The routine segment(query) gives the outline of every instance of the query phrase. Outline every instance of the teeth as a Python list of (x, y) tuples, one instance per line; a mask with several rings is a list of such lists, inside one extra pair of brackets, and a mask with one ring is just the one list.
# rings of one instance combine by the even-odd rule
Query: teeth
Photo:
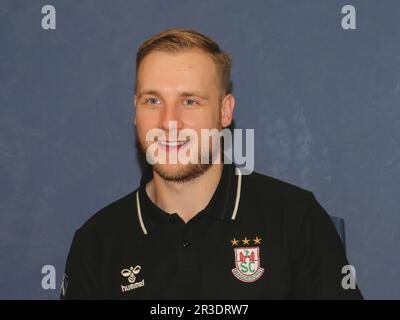
[(186, 141), (166, 141), (162, 140), (159, 142), (163, 145), (170, 146), (170, 147), (174, 147), (182, 145), (186, 143)]

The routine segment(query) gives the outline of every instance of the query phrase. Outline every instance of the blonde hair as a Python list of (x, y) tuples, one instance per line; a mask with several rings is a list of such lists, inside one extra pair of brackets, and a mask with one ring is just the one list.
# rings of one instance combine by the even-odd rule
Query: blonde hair
[(193, 48), (198, 48), (209, 54), (215, 63), (218, 72), (220, 76), (220, 84), (224, 94), (230, 94), (232, 89), (231, 80), (231, 72), (232, 62), (230, 56), (225, 52), (221, 50), (217, 43), (210, 38), (200, 33), (193, 30), (180, 28), (173, 28), (160, 32), (142, 43), (138, 49), (136, 57), (136, 78), (135, 91), (137, 84), (137, 76), (140, 64), (147, 55), (153, 51), (162, 51), (172, 53), (176, 53)]

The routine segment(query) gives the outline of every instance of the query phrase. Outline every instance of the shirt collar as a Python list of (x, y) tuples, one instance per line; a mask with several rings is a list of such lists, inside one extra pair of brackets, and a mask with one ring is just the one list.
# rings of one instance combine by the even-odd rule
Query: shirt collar
[[(240, 184), (238, 188), (240, 177), (234, 172), (238, 170), (234, 164), (224, 164), (220, 180), (216, 189), (211, 199), (205, 208), (198, 213), (192, 220), (200, 219), (204, 217), (211, 219), (222, 220), (226, 220), (233, 219), (236, 214), (240, 192)], [(142, 176), (136, 197), (140, 223), (145, 234), (152, 229), (160, 225), (164, 225), (169, 224), (172, 220), (177, 218), (177, 213), (171, 214), (166, 212), (157, 206), (149, 197), (146, 191), (146, 185), (153, 177), (153, 170), (151, 166), (148, 165)]]

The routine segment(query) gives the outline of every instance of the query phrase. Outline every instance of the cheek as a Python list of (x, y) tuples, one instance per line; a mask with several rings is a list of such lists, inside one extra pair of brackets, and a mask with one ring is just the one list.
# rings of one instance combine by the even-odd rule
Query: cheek
[(148, 127), (146, 123), (140, 120), (141, 121), (137, 121), (136, 128), (136, 132), (139, 139), (143, 142), (145, 142), (147, 133), (149, 132), (150, 128), (151, 127)]
[(185, 126), (186, 127), (194, 129), (199, 131), (204, 128), (205, 129), (218, 128), (219, 126), (221, 117), (220, 116), (217, 112), (209, 112), (205, 113), (198, 112), (200, 113), (187, 115), (184, 120)]
[(147, 131), (153, 128), (157, 128), (158, 122), (157, 118), (158, 120), (157, 115), (144, 112), (140, 112), (136, 114), (136, 122), (137, 130), (142, 133)]

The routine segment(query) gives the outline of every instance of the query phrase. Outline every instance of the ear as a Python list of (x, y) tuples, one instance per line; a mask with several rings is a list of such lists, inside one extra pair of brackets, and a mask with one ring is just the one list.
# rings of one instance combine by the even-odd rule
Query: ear
[(223, 128), (225, 128), (229, 126), (232, 122), (233, 118), (233, 112), (235, 103), (235, 99), (233, 95), (229, 94), (224, 97), (224, 98), (222, 102), (221, 111), (221, 124)]
[(136, 106), (137, 98), (135, 93), (133, 100), (134, 112), (135, 113), (134, 118), (134, 124), (136, 127)]

